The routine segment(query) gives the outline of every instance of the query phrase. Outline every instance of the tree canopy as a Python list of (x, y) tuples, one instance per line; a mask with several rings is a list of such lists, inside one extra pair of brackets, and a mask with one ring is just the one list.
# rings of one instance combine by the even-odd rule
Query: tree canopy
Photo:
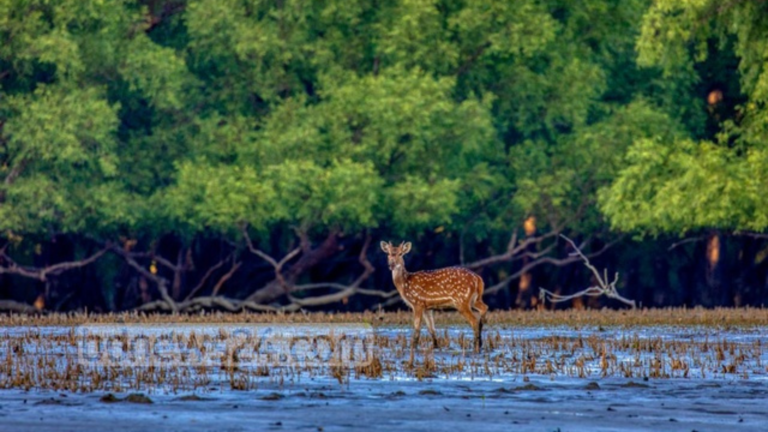
[(764, 6), (759, 2), (741, 1), (724, 3), (715, 1), (680, 2), (672, 1), (655, 1), (643, 17), (640, 37), (637, 41), (638, 63), (642, 66), (659, 68), (665, 77), (689, 76), (687, 87), (703, 89), (709, 95), (698, 100), (699, 112), (708, 112), (712, 124), (708, 132), (703, 118), (690, 125), (685, 133), (673, 138), (635, 140), (626, 155), (626, 166), (621, 169), (613, 183), (601, 196), (602, 209), (614, 228), (654, 233), (681, 232), (704, 228), (763, 232), (768, 226), (768, 202), (763, 191), (768, 182), (767, 112), (765, 108), (768, 95), (768, 75), (764, 70), (764, 49), (768, 32), (768, 22)]

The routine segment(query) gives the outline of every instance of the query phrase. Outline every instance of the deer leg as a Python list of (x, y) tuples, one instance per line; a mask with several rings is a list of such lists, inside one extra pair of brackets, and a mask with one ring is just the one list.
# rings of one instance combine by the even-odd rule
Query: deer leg
[(410, 356), (410, 364), (413, 365), (414, 363), (414, 356), (415, 350), (418, 345), (420, 336), (421, 322), (424, 311), (422, 307), (414, 307), (414, 330), (412, 336), (412, 340)]
[(439, 348), (438, 344), (438, 340), (436, 334), (433, 310), (429, 310), (425, 315), (425, 320), (429, 331), (433, 340), (434, 348)]
[[(484, 304), (481, 298), (477, 298), (477, 299), (473, 307), (479, 314), (479, 331), (482, 336), (482, 331), (484, 324), (484, 319), (485, 315), (488, 311), (488, 305)], [(482, 339), (480, 343), (482, 347)]]
[(468, 304), (460, 308), (459, 307), (459, 312), (465, 317), (471, 326), (474, 332), (475, 352), (479, 352), (481, 348), (482, 344), (481, 335), (481, 328), (480, 321), (471, 310)]

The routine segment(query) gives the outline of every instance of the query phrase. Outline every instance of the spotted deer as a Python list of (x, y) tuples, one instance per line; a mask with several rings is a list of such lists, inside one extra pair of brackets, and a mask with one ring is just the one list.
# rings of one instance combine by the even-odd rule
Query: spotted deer
[(453, 267), (410, 273), (406, 270), (403, 258), (411, 249), (411, 242), (395, 246), (388, 242), (381, 242), (380, 246), (388, 256), (388, 264), (392, 274), (394, 284), (403, 300), (414, 311), (414, 328), (410, 358), (413, 364), (414, 349), (418, 344), (422, 317), (426, 311), (426, 323), (435, 347), (438, 346), (437, 336), (435, 331), (433, 309), (456, 308), (467, 320), (474, 330), (475, 351), (479, 352), (482, 346), (481, 336), (484, 316), (489, 308), (482, 300), (484, 283), (481, 277), (468, 269), (460, 267)]

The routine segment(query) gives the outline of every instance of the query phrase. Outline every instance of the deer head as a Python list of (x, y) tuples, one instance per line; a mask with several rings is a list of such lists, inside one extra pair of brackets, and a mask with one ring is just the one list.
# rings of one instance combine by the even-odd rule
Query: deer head
[(411, 250), (411, 242), (402, 242), (399, 246), (395, 246), (388, 242), (382, 241), (380, 244), (381, 248), (388, 256), (388, 263), (390, 270), (404, 269), (404, 263), (403, 256)]

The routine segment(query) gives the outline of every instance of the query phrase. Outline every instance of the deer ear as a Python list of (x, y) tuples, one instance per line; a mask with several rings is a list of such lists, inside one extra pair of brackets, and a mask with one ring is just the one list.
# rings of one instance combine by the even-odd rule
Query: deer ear
[(381, 249), (386, 253), (389, 253), (389, 246), (387, 242), (381, 241), (380, 244)]
[(410, 252), (411, 248), (411, 244), (412, 243), (408, 242), (401, 246), (402, 255), (404, 255)]

